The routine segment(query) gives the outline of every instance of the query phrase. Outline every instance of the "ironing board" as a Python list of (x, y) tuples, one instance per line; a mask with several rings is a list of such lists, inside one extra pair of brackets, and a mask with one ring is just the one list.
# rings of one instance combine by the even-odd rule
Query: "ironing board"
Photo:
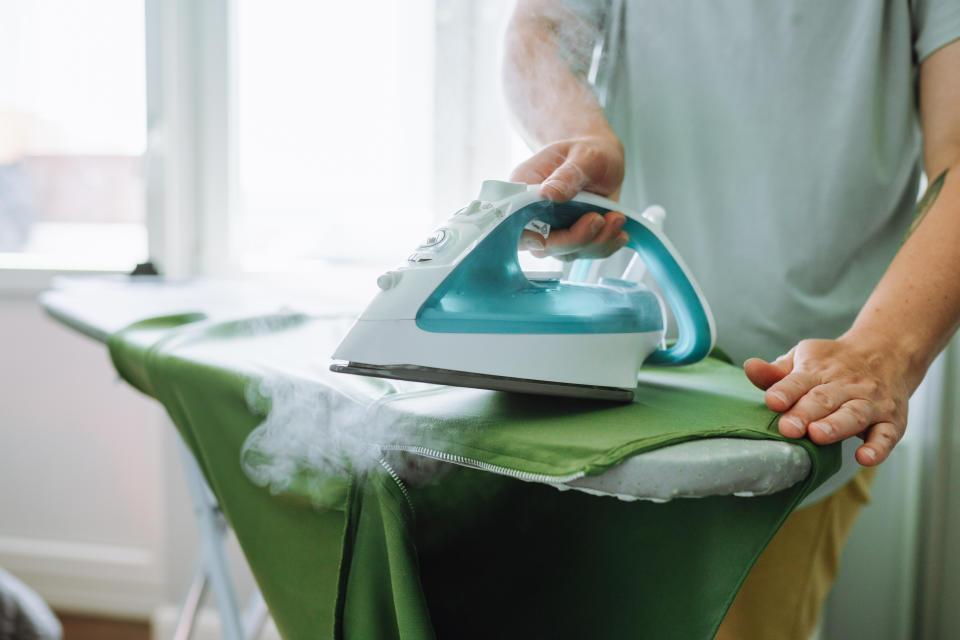
[[(528, 472), (528, 477), (547, 484), (630, 499), (665, 500), (682, 496), (704, 496), (728, 494), (780, 496), (791, 506), (814, 485), (809, 479), (812, 470), (820, 481), (835, 465), (829, 454), (817, 465), (812, 465), (811, 447), (782, 442), (769, 435), (773, 439), (751, 440), (720, 438), (677, 444), (619, 459), (605, 469), (597, 469), (585, 476), (556, 481), (563, 475)], [(284, 301), (262, 289), (258, 291), (243, 283), (204, 282), (176, 284), (151, 279), (129, 280), (65, 282), (42, 298), (49, 313), (73, 328), (102, 341), (136, 320), (183, 311), (204, 311), (208, 323), (217, 317), (230, 318), (276, 310)], [(421, 501), (432, 515), (457, 511), (436, 496), (438, 484), (423, 480), (423, 464), (406, 471), (410, 457), (419, 453), (414, 447), (396, 448), (389, 457), (386, 476), (365, 470), (366, 483), (317, 483), (315, 478), (303, 477), (299, 485), (286, 487), (286, 493), (332, 509), (312, 524), (318, 537), (325, 537), (340, 553), (324, 555), (312, 544), (314, 559), (332, 575), (339, 574), (341, 583), (347, 580), (347, 589), (326, 585), (318, 590), (331, 602), (339, 602), (335, 632), (342, 634), (347, 623), (355, 626), (362, 623), (349, 604), (360, 601), (348, 595), (363, 585), (363, 564), (378, 555), (376, 549), (358, 557), (363, 540), (353, 540), (353, 550), (340, 548), (344, 527), (359, 526), (371, 512), (368, 508), (354, 514), (348, 504), (385, 504), (391, 495), (404, 504)], [(213, 461), (220, 456), (190, 438), (197, 434), (183, 433), (192, 452), (200, 458), (202, 471), (210, 479), (214, 491), (235, 527), (259, 583), (275, 610), (286, 610), (278, 624), (294, 636), (311, 623), (291, 619), (288, 603), (279, 601), (285, 591), (281, 583), (257, 557), (264, 553), (250, 538), (264, 526), (258, 517), (251, 520), (250, 504), (230, 506), (230, 495), (236, 483), (250, 482), (236, 469), (231, 470), (232, 483), (217, 482), (225, 463)], [(443, 462), (432, 467), (431, 474), (443, 474), (443, 486), (458, 486), (470, 493), (492, 491), (516, 494), (517, 490), (509, 477), (499, 478), (460, 467), (452, 474)], [(407, 406), (393, 412), (382, 410), (379, 419), (394, 420), (396, 424), (425, 417), (417, 406), (417, 390), (407, 396), (395, 393), (386, 406)], [(430, 589), (401, 608), (394, 599), (393, 609), (416, 610), (430, 600), (430, 611), (439, 629), (455, 617), (453, 610), (441, 611), (450, 598), (438, 602)], [(130, 345), (149, 333), (148, 342), (194, 321), (185, 318), (167, 319), (130, 335)], [(259, 495), (263, 513), (273, 512), (278, 521), (289, 519), (282, 496)], [(458, 408), (469, 398), (479, 399), (483, 411), (489, 410), (490, 392), (455, 390)], [(584, 511), (598, 510), (608, 518), (609, 501), (585, 497)], [(394, 470), (422, 487), (409, 490), (389, 477)], [(549, 487), (549, 494), (538, 493), (538, 502), (545, 506), (562, 495)], [(428, 544), (420, 545), (428, 555), (444, 545), (428, 535)], [(383, 522), (390, 513), (401, 520), (407, 517), (386, 506), (378, 514)], [(123, 371), (128, 380), (144, 389), (147, 377), (137, 384), (137, 372)], [(455, 583), (455, 577), (438, 572), (434, 577), (444, 583)], [(510, 470), (509, 465), (487, 464), (485, 471)], [(289, 545), (288, 553), (307, 549), (301, 543)], [(343, 325), (342, 315), (332, 314), (328, 322)], [(739, 500), (735, 510), (750, 502), (756, 504), (765, 499), (755, 498), (751, 501)], [(448, 527), (436, 520), (431, 535)], [(175, 410), (165, 401), (177, 423), (190, 421), (182, 416), (179, 422)], [(347, 525), (338, 520), (338, 509), (345, 509)], [(372, 398), (383, 391), (375, 386), (367, 388)], [(313, 335), (317, 337), (316, 327), (324, 321), (311, 320)], [(795, 489), (798, 481), (808, 478), (805, 489)], [(470, 585), (459, 585), (461, 594), (471, 593)], [(237, 467), (236, 458), (227, 456), (229, 466)], [(649, 384), (668, 384), (654, 376)], [(505, 407), (509, 412), (524, 408), (519, 405)], [(337, 331), (330, 329), (328, 339), (335, 340)], [(431, 567), (443, 567), (446, 563), (425, 563)], [(790, 498), (783, 498), (789, 488), (795, 488)], [(542, 491), (531, 486), (519, 492)], [(469, 456), (453, 456), (449, 458), (469, 460)], [(641, 509), (635, 507), (633, 516), (641, 515)], [(333, 345), (317, 346), (319, 352)], [(659, 509), (677, 510), (666, 504)], [(474, 532), (484, 531), (484, 527), (476, 526)], [(375, 586), (367, 590), (371, 593), (379, 591)], [(498, 534), (489, 530), (490, 540)], [(254, 427), (259, 418), (251, 416)], [(345, 575), (344, 563), (351, 565)]]
[[(63, 278), (56, 281), (54, 289), (41, 296), (41, 304), (52, 317), (78, 332), (105, 344), (112, 334), (140, 320), (179, 313), (202, 312), (209, 317), (231, 318), (292, 308), (330, 317), (332, 323), (356, 316), (355, 302), (286, 290), (277, 291), (261, 284), (235, 280), (195, 280), (168, 282), (158, 276), (135, 277)], [(810, 471), (810, 458), (800, 445), (780, 441), (714, 438), (681, 443), (632, 457), (602, 474), (564, 482), (571, 489), (629, 500), (643, 499), (654, 501), (714, 495), (756, 496), (772, 494), (792, 486), (806, 478)], [(402, 471), (410, 468), (402, 455), (397, 466)], [(695, 467), (698, 473), (686, 473)]]

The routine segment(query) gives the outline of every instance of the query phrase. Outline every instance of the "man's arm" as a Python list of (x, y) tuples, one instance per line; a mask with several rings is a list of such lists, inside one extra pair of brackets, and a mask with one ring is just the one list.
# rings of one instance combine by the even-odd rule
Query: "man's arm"
[[(519, 0), (506, 32), (503, 81), (507, 101), (528, 144), (540, 150), (513, 171), (510, 179), (531, 184), (542, 184), (543, 196), (560, 203), (569, 200), (583, 189), (616, 199), (624, 176), (624, 154), (622, 145), (608, 123), (601, 107), (585, 83), (570, 69), (570, 58), (589, 49), (591, 27), (560, 3), (549, 0)], [(621, 229), (625, 219), (621, 213), (611, 212), (605, 216), (589, 212), (569, 229), (552, 231), (544, 246), (538, 236), (526, 231), (523, 242), (536, 256), (555, 255), (565, 258), (604, 257), (623, 246), (629, 238)]]
[(837, 340), (805, 340), (771, 365), (755, 358), (744, 363), (747, 376), (758, 386), (766, 389), (766, 403), (771, 409), (784, 413), (779, 422), (780, 433), (791, 438), (808, 434), (813, 441), (824, 445), (863, 433), (866, 442), (857, 450), (857, 461), (868, 467), (884, 461), (905, 432), (908, 401), (938, 353), (945, 347), (960, 323), (960, 81), (960, 40), (932, 53), (921, 65), (919, 80), (920, 113), (924, 142), (924, 163), (930, 186), (917, 207), (916, 218), (904, 243), (849, 330)]

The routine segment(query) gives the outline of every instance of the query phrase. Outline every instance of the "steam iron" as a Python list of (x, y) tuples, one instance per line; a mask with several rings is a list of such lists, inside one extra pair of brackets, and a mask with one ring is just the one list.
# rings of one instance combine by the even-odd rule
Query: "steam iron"
[[(331, 371), (369, 376), (516, 392), (623, 401), (632, 400), (640, 364), (673, 366), (698, 362), (709, 353), (715, 342), (715, 323), (700, 289), (662, 231), (663, 209), (653, 206), (640, 215), (595, 194), (581, 193), (571, 201), (559, 205), (541, 197), (539, 186), (486, 180), (477, 199), (456, 213), (412, 252), (404, 265), (381, 275), (376, 282), (381, 289), (336, 349)], [(664, 349), (665, 313), (657, 295), (646, 287), (626, 281), (574, 282), (569, 280), (527, 278), (518, 263), (517, 248), (521, 232), (531, 222), (563, 229), (589, 211), (605, 213), (616, 209), (627, 217), (623, 229), (631, 236), (627, 246), (637, 252), (656, 281), (677, 320), (678, 340)]]

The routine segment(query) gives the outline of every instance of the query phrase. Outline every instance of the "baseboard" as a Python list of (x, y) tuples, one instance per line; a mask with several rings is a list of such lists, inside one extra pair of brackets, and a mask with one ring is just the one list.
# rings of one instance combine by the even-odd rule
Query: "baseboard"
[(164, 601), (162, 569), (151, 551), (138, 548), (58, 540), (41, 540), (0, 535), (0, 564), (40, 594), (52, 607), (59, 610), (147, 620), (158, 604)]
[[(168, 604), (156, 608), (151, 618), (152, 636), (153, 640), (169, 640), (173, 635), (178, 618), (179, 610), (177, 606)], [(205, 607), (199, 611), (190, 640), (222, 640), (222, 636), (219, 616), (216, 610), (210, 607)], [(282, 640), (271, 618), (268, 618), (257, 640)]]

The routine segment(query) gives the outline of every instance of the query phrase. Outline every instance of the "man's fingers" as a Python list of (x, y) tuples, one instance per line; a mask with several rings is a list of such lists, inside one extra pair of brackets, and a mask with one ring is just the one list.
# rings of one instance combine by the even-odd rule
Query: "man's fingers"
[(870, 429), (864, 444), (857, 449), (856, 454), (857, 461), (864, 466), (876, 466), (885, 460), (889, 455), (902, 436), (902, 431), (893, 424), (888, 422), (884, 422), (873, 425)]
[(629, 234), (622, 230), (617, 233), (615, 237), (611, 240), (609, 245), (613, 250), (608, 252), (611, 254), (614, 252), (627, 245), (630, 239)]
[(555, 250), (562, 253), (569, 253), (569, 250), (578, 250), (592, 242), (605, 226), (605, 218), (597, 212), (591, 212), (581, 216), (569, 229), (553, 231), (548, 238), (548, 247), (551, 251)]
[(807, 431), (813, 441), (819, 444), (827, 444), (851, 437), (867, 429), (876, 417), (872, 404), (864, 399), (853, 399), (844, 403), (839, 409), (827, 416), (812, 422), (807, 426)]
[(744, 364), (744, 370), (746, 375), (751, 382), (760, 389), (765, 390), (783, 378), (787, 372), (773, 364), (765, 361), (759, 358), (750, 358)]
[(566, 229), (552, 229), (545, 242), (545, 254), (560, 257), (579, 251), (594, 240), (604, 227), (606, 219), (598, 213), (592, 212), (582, 216), (570, 227)]
[(814, 387), (801, 397), (785, 415), (792, 423), (808, 427), (813, 422), (829, 416), (839, 409), (846, 402), (852, 398), (849, 391), (836, 384), (822, 384)]
[(584, 258), (598, 259), (607, 257), (624, 246), (629, 240), (629, 235), (621, 229), (626, 219), (621, 212), (609, 212), (603, 216), (604, 224), (589, 243), (584, 246), (578, 251), (579, 257)]
[(620, 212), (612, 211), (607, 213), (603, 216), (605, 224), (594, 238), (592, 242), (596, 245), (606, 245), (612, 243), (618, 235), (626, 221), (626, 217)]
[(566, 202), (585, 189), (616, 199), (623, 179), (623, 151), (618, 139), (601, 136), (583, 136), (555, 142), (541, 149), (530, 158), (516, 167), (510, 176), (512, 180), (541, 185), (541, 195), (554, 202)]
[(547, 147), (539, 151), (516, 167), (511, 173), (509, 179), (515, 182), (523, 182), (527, 184), (540, 184), (558, 168), (564, 161), (565, 156), (555, 149)]
[[(772, 363), (754, 359), (745, 363), (744, 369), (751, 381), (762, 389), (766, 384), (765, 400), (768, 407), (781, 413), (778, 422), (780, 434), (792, 438), (808, 436), (811, 441), (822, 445), (839, 442), (858, 435), (866, 441), (857, 451), (857, 459), (861, 464), (871, 466), (884, 461), (902, 436), (906, 420), (906, 396), (896, 382), (897, 371), (893, 371), (894, 383), (890, 381), (891, 372), (864, 352), (841, 340), (803, 340), (788, 353)], [(775, 380), (780, 373), (785, 373), (781, 379)]]
[(531, 230), (522, 230), (519, 246), (520, 249), (524, 249), (536, 254), (545, 250), (545, 240), (541, 234)]
[(541, 194), (546, 198), (557, 203), (569, 201), (590, 182), (589, 176), (573, 161), (567, 160), (552, 172), (543, 182), (541, 186)]
[(771, 364), (788, 374), (792, 372), (794, 367), (794, 358), (796, 350), (796, 346), (786, 353), (776, 358)]
[(570, 260), (582, 258), (605, 258), (624, 246), (629, 240), (629, 235), (621, 230), (626, 218), (622, 213), (613, 211), (603, 215), (596, 212), (591, 212), (583, 215), (569, 228), (552, 230), (546, 239), (532, 230), (524, 230), (520, 236), (519, 249), (530, 251), (535, 257), (553, 256), (563, 260)]
[[(608, 257), (627, 244), (629, 240), (629, 235), (625, 232), (619, 231), (616, 235), (601, 243), (597, 242), (579, 249), (576, 253), (576, 259), (600, 259)], [(563, 259), (571, 259), (567, 255)]]
[(786, 412), (805, 394), (820, 383), (819, 379), (809, 372), (802, 369), (795, 369), (789, 374), (768, 388), (765, 394), (765, 400), (768, 407), (776, 412)]
[(621, 230), (626, 218), (621, 212), (608, 212), (604, 217), (593, 211), (580, 217), (569, 229), (552, 230), (546, 241), (544, 253), (538, 253), (534, 249), (534, 255), (549, 255), (565, 260), (584, 258), (594, 259), (607, 257), (625, 245), (629, 240), (629, 235)]
[(543, 179), (537, 166), (531, 165), (529, 160), (514, 169), (508, 178), (512, 182), (520, 182), (528, 184), (539, 184)]
[[(783, 413), (789, 411), (800, 398), (819, 384), (819, 381), (807, 372), (802, 370), (795, 370), (767, 389), (765, 396), (765, 402), (771, 410)], [(787, 437), (802, 437), (806, 432), (806, 424), (796, 416), (784, 415), (779, 420), (778, 425), (780, 433)]]
[(759, 358), (750, 358), (744, 364), (745, 372), (750, 380), (758, 387), (765, 390), (792, 372), (795, 348), (768, 363)]

